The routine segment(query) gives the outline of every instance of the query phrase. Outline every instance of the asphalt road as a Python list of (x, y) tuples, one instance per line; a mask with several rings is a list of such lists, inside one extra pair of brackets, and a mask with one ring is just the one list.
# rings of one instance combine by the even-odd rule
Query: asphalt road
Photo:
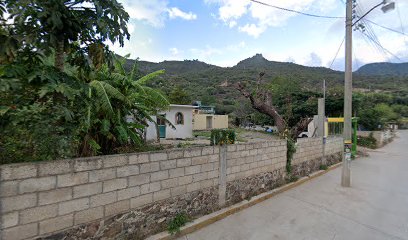
[(344, 188), (340, 186), (341, 168), (335, 170), (263, 202), (217, 222), (198, 231), (180, 238), (180, 240), (194, 240), (207, 239), (211, 240), (224, 239), (245, 240), (296, 239), (348, 240), (359, 239), (375, 240), (392, 239), (408, 239), (408, 131), (400, 131), (393, 142), (382, 148), (370, 153), (370, 157), (364, 157), (352, 162), (352, 188)]

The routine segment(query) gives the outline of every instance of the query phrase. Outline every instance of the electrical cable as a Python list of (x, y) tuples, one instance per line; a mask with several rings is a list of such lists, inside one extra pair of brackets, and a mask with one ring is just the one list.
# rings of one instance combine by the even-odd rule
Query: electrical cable
[(280, 7), (266, 3), (256, 0), (249, 0), (249, 1), (260, 4), (266, 6), (274, 8), (281, 10), (282, 10), (299, 14), (311, 17), (323, 18), (334, 19), (344, 19), (344, 17), (330, 16), (319, 15), (307, 13), (295, 10), (285, 8), (281, 7)]
[(365, 33), (363, 31), (362, 34), (366, 36), (377, 45), (383, 49), (383, 50), (387, 52), (395, 58), (399, 60), (401, 62), (403, 62), (400, 58), (381, 45), (381, 44), (377, 42)]
[(342, 41), (338, 49), (337, 50), (337, 51), (329, 67), (330, 68), (333, 66), (334, 62), (336, 59), (343, 44), (344, 44), (345, 38), (345, 36), (342, 40)]

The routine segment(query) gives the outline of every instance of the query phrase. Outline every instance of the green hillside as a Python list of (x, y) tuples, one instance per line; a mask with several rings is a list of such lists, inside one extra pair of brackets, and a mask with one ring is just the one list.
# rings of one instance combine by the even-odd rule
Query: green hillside
[(384, 76), (382, 75), (395, 76), (408, 76), (408, 63), (394, 63), (383, 62), (379, 63), (373, 63), (367, 64), (359, 68), (356, 72), (356, 73), (364, 75), (377, 75)]
[[(184, 90), (191, 95), (192, 99), (199, 100), (206, 104), (216, 104), (219, 113), (229, 113), (235, 110), (241, 102), (242, 98), (234, 86), (237, 82), (244, 82), (249, 86), (257, 80), (260, 72), (264, 72), (263, 81), (270, 81), (275, 77), (284, 77), (290, 80), (296, 80), (300, 82), (304, 91), (316, 91), (320, 92), (323, 80), (325, 78), (328, 89), (338, 88), (342, 88), (344, 79), (344, 73), (323, 67), (311, 67), (285, 62), (280, 62), (270, 61), (266, 59), (260, 54), (259, 54), (241, 61), (233, 67), (220, 67), (212, 65), (196, 60), (172, 61), (166, 61), (158, 63), (154, 63), (145, 61), (139, 61), (138, 66), (141, 75), (157, 70), (162, 69), (166, 69), (166, 74), (161, 78), (152, 83), (152, 86), (160, 89), (168, 95), (174, 87), (179, 86)], [(399, 91), (408, 89), (408, 76), (372, 75), (365, 75), (358, 71), (353, 76), (354, 81), (353, 84), (354, 88), (389, 91)], [(130, 67), (134, 62), (134, 60), (128, 60), (127, 65)]]

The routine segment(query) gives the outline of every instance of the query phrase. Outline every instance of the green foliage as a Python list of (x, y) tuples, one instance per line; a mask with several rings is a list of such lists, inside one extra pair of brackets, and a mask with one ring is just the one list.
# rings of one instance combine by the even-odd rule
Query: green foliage
[(361, 146), (373, 149), (377, 148), (377, 142), (375, 138), (373, 137), (373, 133), (371, 132), (368, 137), (358, 136), (357, 144), (360, 146)]
[(319, 167), (320, 170), (327, 170), (328, 168), (328, 166), (327, 165), (321, 164)]
[(4, 44), (0, 51), (0, 63), (3, 62), (11, 63), (22, 50), (38, 51), (48, 55), (52, 52), (55, 53), (55, 65), (61, 72), (65, 59), (65, 54), (70, 63), (81, 68), (89, 68), (88, 59), (91, 59), (94, 67), (99, 68), (110, 54), (109, 49), (102, 44), (108, 40), (113, 43), (118, 42), (122, 47), (125, 39), (129, 39), (130, 35), (127, 29), (127, 23), (129, 19), (129, 15), (123, 8), (122, 4), (115, 0), (108, 1), (92, 0), (73, 0), (69, 1), (61, 0), (46, 1), (40, 0), (5, 0), (2, 6), (9, 14), (6, 20), (13, 22), (13, 24), (6, 25), (0, 32), (0, 38)]
[(212, 131), (211, 129), (210, 144), (213, 145), (217, 145), (234, 144), (236, 140), (236, 134), (234, 130), (232, 129), (213, 129)]
[(179, 86), (175, 87), (169, 94), (169, 99), (170, 103), (174, 104), (178, 104), (187, 105), (191, 104), (192, 102), (191, 96)]
[(178, 213), (172, 220), (168, 222), (168, 226), (167, 227), (168, 232), (173, 235), (174, 234), (180, 232), (180, 228), (185, 225), (185, 224), (189, 222), (188, 216), (184, 213)]
[(291, 163), (293, 156), (296, 151), (296, 145), (294, 140), (289, 138), (287, 140), (287, 156), (286, 171), (289, 173), (291, 173), (292, 168)]
[(375, 130), (384, 128), (387, 122), (392, 121), (396, 121), (398, 118), (398, 114), (396, 114), (390, 106), (384, 103), (380, 103), (372, 107), (365, 108), (360, 110), (359, 119), (359, 124), (360, 124), (365, 127), (366, 130)]

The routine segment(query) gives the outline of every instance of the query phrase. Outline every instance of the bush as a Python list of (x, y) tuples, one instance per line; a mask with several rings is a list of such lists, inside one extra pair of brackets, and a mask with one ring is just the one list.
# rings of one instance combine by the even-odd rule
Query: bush
[(186, 224), (189, 220), (187, 215), (183, 213), (178, 213), (168, 224), (167, 229), (170, 234), (174, 234), (180, 232), (180, 228)]
[(234, 130), (228, 129), (214, 129), (212, 130), (211, 131), (210, 144), (213, 145), (219, 145), (230, 144), (234, 144), (236, 140), (236, 134)]
[(377, 148), (377, 142), (375, 138), (374, 139), (373, 134), (372, 131), (368, 137), (358, 136), (357, 144), (360, 146), (361, 146), (373, 149)]

